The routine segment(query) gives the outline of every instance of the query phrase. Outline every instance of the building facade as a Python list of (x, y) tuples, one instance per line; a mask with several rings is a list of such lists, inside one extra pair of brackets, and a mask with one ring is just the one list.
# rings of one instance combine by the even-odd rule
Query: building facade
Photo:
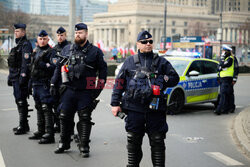
[[(153, 35), (155, 47), (159, 49), (164, 30), (164, 0), (118, 0), (118, 2), (113, 4), (109, 4), (108, 8), (108, 12), (96, 14), (94, 16), (94, 22), (88, 23), (90, 26), (90, 30), (89, 34), (90, 38), (95, 43), (101, 40), (103, 41), (105, 47), (114, 47), (112, 46), (121, 47), (129, 47), (134, 46), (138, 32), (144, 30), (148, 30)], [(220, 25), (219, 22), (220, 18), (219, 15), (221, 0), (197, 0), (195, 1), (191, 0), (167, 0), (167, 36), (171, 36), (178, 34), (185, 36), (195, 35), (216, 37), (217, 31)], [(248, 35), (246, 31), (240, 33), (236, 28), (244, 23), (249, 14), (248, 8), (245, 7), (249, 4), (244, 0), (233, 0), (239, 2), (240, 2), (240, 11), (227, 11), (229, 8), (227, 0), (224, 0), (223, 17), (223, 41), (231, 41), (239, 42), (240, 34), (241, 34), (244, 41), (248, 42)], [(234, 26), (236, 30), (232, 30)], [(236, 4), (231, 2), (231, 5)]]

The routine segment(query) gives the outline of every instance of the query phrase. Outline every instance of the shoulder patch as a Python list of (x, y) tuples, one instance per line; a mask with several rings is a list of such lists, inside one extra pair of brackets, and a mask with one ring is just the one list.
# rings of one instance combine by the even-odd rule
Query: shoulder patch
[(29, 57), (29, 53), (24, 53), (24, 57), (25, 59), (29, 59), (30, 55)]
[(57, 58), (52, 58), (53, 65), (54, 64), (58, 63), (57, 62)]

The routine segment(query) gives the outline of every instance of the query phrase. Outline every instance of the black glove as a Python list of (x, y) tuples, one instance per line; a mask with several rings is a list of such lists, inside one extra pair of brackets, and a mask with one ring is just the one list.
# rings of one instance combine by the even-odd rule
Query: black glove
[(50, 87), (50, 93), (52, 96), (56, 96), (57, 94), (57, 90), (53, 84), (51, 84)]
[(27, 82), (26, 77), (24, 77), (20, 76), (19, 81), (19, 86), (22, 87), (28, 87), (28, 83)]
[(9, 76), (7, 80), (7, 85), (9, 86), (13, 86), (13, 85), (10, 79), (9, 80)]

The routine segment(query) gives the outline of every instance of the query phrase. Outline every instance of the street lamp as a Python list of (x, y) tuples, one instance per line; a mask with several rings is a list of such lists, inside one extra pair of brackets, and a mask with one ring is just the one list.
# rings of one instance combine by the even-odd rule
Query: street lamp
[(220, 56), (222, 53), (222, 48), (221, 50), (222, 46), (223, 33), (222, 28), (222, 16), (223, 4), (223, 0), (221, 0), (220, 11), (220, 29), (221, 33), (220, 31), (221, 36), (220, 41)]
[(163, 40), (164, 38), (164, 43), (162, 44), (164, 44), (163, 48), (165, 51), (166, 47), (166, 22), (167, 8), (167, 0), (164, 0), (164, 36)]

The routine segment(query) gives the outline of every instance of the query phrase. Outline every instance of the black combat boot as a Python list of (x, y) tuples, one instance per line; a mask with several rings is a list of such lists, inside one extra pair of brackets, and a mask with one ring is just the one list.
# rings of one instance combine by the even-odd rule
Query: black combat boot
[(54, 126), (54, 133), (60, 133), (60, 121), (59, 117), (60, 113), (57, 109), (58, 108), (58, 104), (57, 104), (53, 106), (53, 112), (54, 110), (53, 114)]
[(59, 144), (57, 148), (57, 149), (53, 152), (57, 154), (64, 153), (64, 151), (70, 149), (71, 136), (72, 126), (71, 128), (72, 124), (72, 120), (71, 122), (67, 117), (66, 119), (62, 113), (62, 116), (60, 116), (60, 120), (61, 134), (60, 133), (61, 141), (60, 139)]
[(27, 120), (28, 114), (28, 106), (27, 101), (25, 101), (19, 100), (21, 101), (16, 101), (18, 109), (19, 115), (19, 126), (13, 129), (15, 135), (17, 135), (26, 134), (30, 129), (28, 123), (28, 118)]
[(91, 112), (88, 111), (90, 110), (82, 110), (78, 112), (79, 118), (79, 122), (77, 123), (77, 127), (79, 139), (79, 142), (78, 147), (81, 154), (83, 158), (85, 158), (89, 157), (90, 147), (89, 145), (90, 141), (90, 136), (92, 125), (95, 124), (91, 122)]
[(151, 150), (151, 155), (153, 166), (154, 167), (165, 167), (165, 145), (164, 140), (166, 135), (164, 134), (166, 133), (158, 133), (150, 135), (149, 135)]
[(43, 113), (44, 111), (45, 121), (45, 133), (42, 137), (38, 143), (41, 144), (50, 144), (55, 142), (54, 133), (54, 126), (53, 117), (52, 108), (47, 104), (43, 104), (42, 107)]
[(31, 140), (37, 140), (42, 139), (40, 138), (44, 135), (45, 131), (45, 121), (44, 114), (43, 112), (40, 104), (36, 104), (35, 107), (37, 110), (37, 121), (38, 131), (34, 132), (32, 137), (31, 135), (29, 138)]
[(142, 141), (144, 134), (137, 134), (130, 132), (128, 132), (127, 137), (127, 141), (128, 159), (128, 163), (127, 167), (139, 167), (139, 165), (143, 155), (141, 147), (142, 143)]

